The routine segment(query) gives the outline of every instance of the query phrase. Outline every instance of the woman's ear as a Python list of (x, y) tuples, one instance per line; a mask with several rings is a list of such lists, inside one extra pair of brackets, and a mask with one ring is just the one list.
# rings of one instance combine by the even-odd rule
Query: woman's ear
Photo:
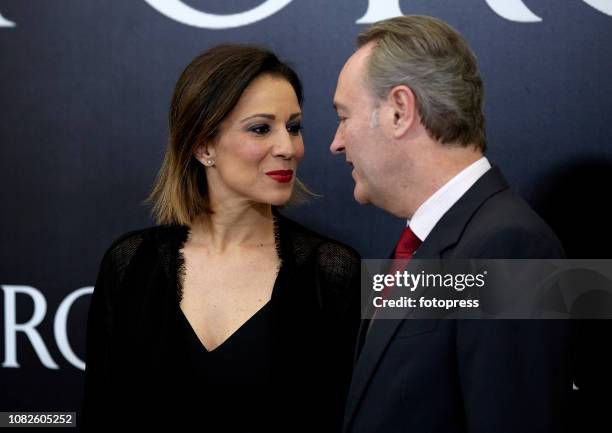
[(194, 155), (197, 160), (201, 162), (204, 166), (211, 167), (215, 166), (215, 156), (214, 147), (210, 145), (211, 144), (207, 141), (198, 145), (194, 151)]

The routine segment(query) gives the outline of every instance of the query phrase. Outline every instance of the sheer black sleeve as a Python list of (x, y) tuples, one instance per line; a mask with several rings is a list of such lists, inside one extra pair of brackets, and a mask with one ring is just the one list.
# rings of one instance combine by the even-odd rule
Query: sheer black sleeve
[[(353, 369), (353, 359), (360, 320), (360, 256), (355, 250), (337, 242), (324, 242), (319, 247), (317, 252), (319, 279), (321, 286), (322, 306), (327, 316), (330, 335), (330, 345), (326, 348), (329, 378), (327, 383), (335, 385), (326, 390), (328, 394), (323, 394), (328, 401), (328, 406), (333, 413), (343, 414)], [(342, 417), (333, 416), (334, 425), (324, 426), (331, 431), (341, 431)]]
[(114, 397), (112, 391), (113, 385), (112, 362), (113, 356), (112, 335), (114, 327), (114, 301), (125, 271), (131, 259), (143, 239), (143, 231), (134, 231), (125, 234), (113, 242), (104, 254), (100, 264), (90, 305), (87, 323), (86, 340), (86, 360), (84, 395), (82, 405), (81, 431), (95, 431), (102, 430), (112, 412), (112, 404)]

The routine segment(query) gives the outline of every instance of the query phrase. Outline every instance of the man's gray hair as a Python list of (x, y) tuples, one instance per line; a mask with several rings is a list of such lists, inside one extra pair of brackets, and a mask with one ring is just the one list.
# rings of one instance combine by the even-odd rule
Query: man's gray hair
[(404, 85), (410, 88), (415, 96), (418, 110), (423, 124), (431, 136), (443, 143), (455, 143), (466, 146), (473, 145), (484, 152), (486, 147), (485, 128), (485, 119), (482, 111), (483, 99), (483, 86), (479, 73), (475, 56), (459, 33), (443, 21), (431, 17), (414, 15), (394, 18), (377, 22), (358, 36), (358, 47), (374, 42), (375, 45), (368, 61), (366, 78), (376, 98), (385, 99), (391, 89), (399, 85)]

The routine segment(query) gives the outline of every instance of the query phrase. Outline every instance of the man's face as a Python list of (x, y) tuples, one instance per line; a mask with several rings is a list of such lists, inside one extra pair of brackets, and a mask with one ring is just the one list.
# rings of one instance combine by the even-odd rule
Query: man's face
[(371, 46), (366, 45), (354, 53), (344, 66), (339, 77), (334, 98), (334, 106), (339, 118), (339, 124), (333, 141), (330, 147), (331, 152), (335, 154), (345, 153), (347, 163), (353, 168), (352, 175), (355, 182), (354, 195), (355, 200), (361, 204), (371, 203), (377, 206), (385, 190), (384, 186), (391, 174), (384, 171), (389, 156), (385, 151), (387, 141), (379, 124), (378, 103), (365, 81), (366, 65)]

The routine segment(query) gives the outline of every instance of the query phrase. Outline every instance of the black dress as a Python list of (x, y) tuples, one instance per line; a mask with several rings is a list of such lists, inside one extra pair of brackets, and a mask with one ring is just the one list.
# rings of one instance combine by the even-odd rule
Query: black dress
[[(271, 356), (274, 350), (274, 330), (271, 318), (272, 301), (269, 301), (224, 342), (212, 351), (208, 351), (202, 344), (181, 309), (177, 308), (179, 326), (182, 330), (187, 355), (184, 367), (194, 384), (200, 387), (200, 392), (207, 392), (206, 406), (193, 412), (202, 414), (201, 424), (206, 425), (205, 412), (211, 413), (215, 423), (222, 425), (228, 430), (237, 431), (263, 430), (266, 426), (262, 416), (271, 405), (270, 396), (265, 395), (265, 391), (273, 385), (273, 377), (271, 369)], [(243, 408), (240, 416), (236, 416), (236, 408)]]
[(221, 345), (210, 352), (203, 346), (179, 306), (182, 294), (183, 258), (179, 252), (188, 236), (188, 227), (175, 225), (157, 226), (127, 233), (111, 244), (102, 261), (90, 307), (87, 334), (86, 367), (82, 431), (110, 431), (121, 427), (144, 428), (163, 427), (177, 431), (227, 432), (300, 431), (340, 431), (346, 395), (351, 374), (355, 339), (359, 321), (359, 255), (350, 248), (313, 232), (275, 212), (277, 249), (281, 263), (270, 300)]

